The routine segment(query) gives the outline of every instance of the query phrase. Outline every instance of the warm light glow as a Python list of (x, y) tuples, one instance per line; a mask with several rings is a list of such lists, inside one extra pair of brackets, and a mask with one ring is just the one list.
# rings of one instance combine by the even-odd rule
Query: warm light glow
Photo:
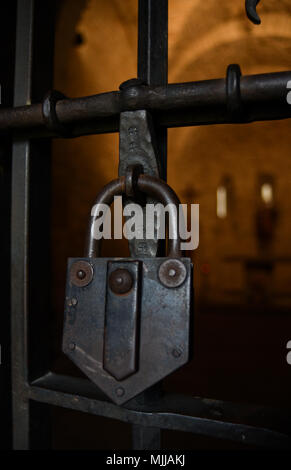
[(263, 183), (261, 187), (261, 197), (264, 203), (267, 204), (271, 204), (273, 201), (273, 189), (271, 184), (269, 183)]
[(227, 214), (227, 190), (225, 186), (219, 186), (217, 189), (217, 217), (222, 218), (226, 218)]

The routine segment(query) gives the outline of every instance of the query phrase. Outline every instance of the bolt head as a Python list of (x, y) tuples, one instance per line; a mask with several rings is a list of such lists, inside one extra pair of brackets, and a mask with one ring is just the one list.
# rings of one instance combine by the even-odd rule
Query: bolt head
[(78, 287), (84, 287), (86, 286), (92, 281), (93, 277), (93, 269), (91, 265), (86, 261), (80, 260), (73, 263), (70, 269), (70, 280), (72, 284)]
[(109, 286), (113, 293), (120, 295), (127, 294), (132, 289), (134, 281), (133, 278), (132, 274), (127, 269), (119, 268), (112, 272), (111, 273), (109, 277)]
[(115, 394), (119, 397), (122, 397), (125, 393), (125, 391), (123, 387), (118, 387), (115, 392), (117, 393)]
[(83, 280), (86, 276), (86, 275), (85, 271), (81, 270), (80, 269), (77, 273), (77, 275), (78, 279)]
[(160, 281), (165, 287), (172, 288), (178, 287), (182, 285), (185, 280), (187, 276), (187, 270), (183, 262), (179, 259), (168, 259), (161, 264), (158, 272), (158, 276)]

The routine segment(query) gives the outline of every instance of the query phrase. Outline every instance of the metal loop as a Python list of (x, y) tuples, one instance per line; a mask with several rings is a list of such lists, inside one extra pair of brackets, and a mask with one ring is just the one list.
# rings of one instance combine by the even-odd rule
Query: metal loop
[[(181, 248), (181, 240), (179, 234), (179, 206), (180, 202), (175, 192), (161, 179), (147, 175), (139, 174), (137, 181), (137, 189), (146, 194), (161, 202), (164, 206), (168, 206), (169, 212), (169, 216), (170, 230), (174, 237), (168, 240), (169, 251), (168, 256), (172, 258), (182, 257)], [(122, 176), (106, 185), (99, 194), (94, 204), (91, 214), (87, 237), (86, 249), (85, 256), (91, 258), (99, 257), (101, 253), (101, 239), (98, 240), (93, 237), (94, 231), (94, 223), (99, 214), (101, 204), (110, 206), (114, 200), (114, 196), (125, 194), (126, 190), (126, 177)]]
[(138, 194), (138, 190), (137, 186), (138, 178), (141, 173), (143, 173), (143, 169), (142, 165), (136, 164), (134, 165), (129, 165), (126, 170), (125, 179), (125, 193), (127, 197), (137, 199)]
[(48, 130), (62, 137), (71, 137), (71, 131), (59, 121), (56, 111), (56, 105), (58, 101), (68, 98), (63, 94), (56, 90), (50, 90), (45, 96), (43, 100), (42, 107), (43, 120)]
[(255, 24), (259, 25), (261, 22), (260, 18), (256, 10), (256, 8), (260, 0), (245, 0), (245, 7), (247, 15), (251, 22), (252, 22)]
[(242, 120), (243, 116), (243, 106), (241, 98), (240, 84), (241, 70), (239, 64), (230, 64), (227, 69), (226, 80), (226, 99), (227, 111), (230, 121), (236, 122)]

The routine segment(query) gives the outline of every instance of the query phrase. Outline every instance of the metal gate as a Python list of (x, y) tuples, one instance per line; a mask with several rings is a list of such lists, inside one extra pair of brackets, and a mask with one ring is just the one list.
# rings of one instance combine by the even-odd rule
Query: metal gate
[(122, 111), (145, 109), (152, 113), (161, 158), (162, 176), (166, 180), (167, 146), (167, 128), (211, 124), (236, 123), (291, 118), (291, 108), (287, 101), (287, 84), (291, 79), (291, 72), (274, 73), (241, 77), (239, 66), (229, 65), (225, 78), (182, 84), (167, 84), (168, 0), (139, 0), (138, 31), (138, 81), (130, 82), (119, 91), (75, 99), (68, 99), (55, 93), (50, 95), (49, 109), (45, 114), (42, 98), (52, 83), (52, 69), (55, 1), (18, 0), (15, 68), (14, 108), (0, 109), (0, 132), (13, 133), (11, 277), (13, 423), (14, 449), (48, 448), (50, 439), (49, 406), (53, 405), (115, 419), (131, 424), (133, 428), (133, 449), (159, 449), (161, 429), (184, 431), (267, 448), (285, 448), (291, 445), (287, 430), (288, 417), (279, 415), (271, 410), (249, 405), (240, 406), (225, 402), (168, 394), (162, 395), (157, 386), (120, 407), (104, 399), (89, 380), (55, 374), (49, 370), (49, 301), (48, 288), (50, 276), (49, 267), (49, 221), (47, 216), (50, 190), (50, 139), (65, 135), (70, 138), (83, 135), (119, 131), (119, 116)]

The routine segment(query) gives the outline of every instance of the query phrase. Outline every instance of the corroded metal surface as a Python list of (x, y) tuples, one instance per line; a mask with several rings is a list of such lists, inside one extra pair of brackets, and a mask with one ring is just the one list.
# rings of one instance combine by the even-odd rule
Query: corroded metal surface
[[(127, 168), (139, 165), (145, 174), (156, 177), (160, 177), (161, 173), (157, 147), (150, 114), (144, 110), (131, 111), (120, 113), (120, 128), (119, 151), (119, 176), (123, 176), (127, 174)], [(132, 257), (153, 257), (157, 255), (158, 249), (158, 240), (156, 235), (151, 239), (146, 238), (146, 228), (144, 224), (143, 231), (139, 237), (129, 241), (129, 248)], [(131, 197), (124, 197), (123, 202), (125, 207), (135, 201)], [(147, 195), (146, 203), (153, 205), (156, 201)], [(146, 209), (143, 208), (143, 216), (145, 219)]]
[[(237, 123), (229, 118), (226, 106), (226, 80), (222, 78), (194, 82), (170, 84), (166, 86), (144, 86), (134, 87), (134, 93), (115, 91), (84, 97), (59, 100), (56, 104), (56, 115), (59, 123), (70, 127), (71, 137), (90, 134), (113, 132), (119, 132), (119, 113), (144, 109), (151, 112), (155, 118), (155, 125), (166, 127), (194, 126), (204, 124), (214, 124)], [(245, 114), (242, 122), (249, 122), (291, 118), (291, 108), (286, 99), (286, 90), (287, 84), (291, 79), (291, 71), (242, 76), (240, 82), (242, 103), (245, 109)], [(48, 131), (42, 112), (43, 106), (41, 102), (27, 106), (22, 106), (0, 110), (0, 132), (13, 131), (17, 133), (24, 133), (32, 138), (44, 136), (58, 136), (58, 132)]]
[[(170, 186), (166, 183), (158, 178), (152, 177), (148, 175), (141, 174), (138, 178), (137, 183), (137, 189), (143, 193), (150, 196), (154, 199), (160, 201), (164, 206), (168, 206), (169, 214), (169, 229), (172, 236), (168, 242), (169, 249), (168, 252), (169, 257), (177, 257), (181, 256), (181, 246), (179, 235), (179, 225), (177, 216), (180, 202), (176, 194)], [(124, 194), (126, 190), (125, 177), (121, 176), (107, 184), (98, 195), (94, 203), (93, 210), (89, 213), (91, 214), (88, 229), (85, 255), (89, 257), (96, 257), (100, 256), (101, 250), (101, 239), (94, 238), (94, 223), (99, 214), (100, 205), (104, 204), (111, 205), (115, 196)], [(144, 257), (138, 255), (135, 257)]]
[[(141, 292), (141, 262), (128, 260), (126, 261), (113, 261), (108, 263), (107, 276), (107, 286), (104, 331), (104, 352), (103, 365), (105, 370), (119, 381), (135, 373), (138, 367), (139, 349), (139, 335)], [(116, 281), (112, 283), (112, 277)], [(105, 299), (97, 299), (101, 302)], [(121, 283), (117, 282), (120, 278)]]
[[(182, 285), (174, 289), (162, 285), (158, 276), (159, 268), (166, 258), (143, 259), (142, 264), (142, 295), (140, 301), (139, 354), (139, 361), (138, 370), (133, 374), (122, 380), (118, 380), (104, 368), (104, 332), (106, 313), (106, 306), (107, 274), (108, 264), (117, 261), (127, 263), (128, 259), (93, 258), (81, 260), (91, 264), (94, 271), (94, 278), (88, 286), (81, 288), (74, 285), (68, 279), (66, 291), (66, 299), (77, 298), (77, 305), (66, 304), (63, 343), (63, 351), (96, 385), (117, 404), (125, 403), (132, 398), (188, 362), (190, 354), (191, 318), (192, 265), (190, 258), (181, 258), (187, 272), (187, 277)], [(122, 317), (115, 309), (115, 314), (118, 318), (120, 332), (123, 332)], [(81, 259), (70, 259), (68, 263), (68, 274), (72, 265)], [(74, 349), (69, 348), (72, 342), (76, 344)], [(120, 387), (124, 388), (121, 395)]]

